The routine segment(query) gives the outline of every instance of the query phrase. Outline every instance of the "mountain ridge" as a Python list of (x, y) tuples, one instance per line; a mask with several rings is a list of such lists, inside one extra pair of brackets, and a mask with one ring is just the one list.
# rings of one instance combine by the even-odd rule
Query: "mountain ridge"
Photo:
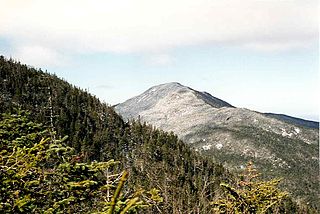
[[(121, 107), (119, 108), (120, 107), (122, 103), (126, 103), (126, 102), (135, 100), (135, 102), (138, 97), (139, 98), (141, 102), (141, 95), (151, 92), (155, 92), (157, 90), (162, 88), (179, 89), (185, 89), (193, 91), (198, 94), (196, 95), (205, 102), (213, 107), (217, 108), (226, 107), (231, 107), (236, 108), (236, 107), (223, 100), (216, 97), (205, 91), (198, 91), (187, 86), (185, 86), (178, 82), (167, 82), (169, 83), (164, 83), (153, 86), (143, 92), (139, 95), (132, 97), (121, 103), (115, 104), (113, 107), (121, 111)], [(308, 119), (300, 118), (284, 114), (268, 112), (261, 112), (255, 111), (255, 112), (263, 114), (270, 117), (298, 125), (305, 126), (312, 128), (319, 128), (319, 121), (316, 121)], [(125, 116), (127, 115), (121, 115), (126, 117), (123, 119), (130, 119)]]
[(270, 113), (263, 113), (264, 115), (279, 119), (280, 120), (286, 121), (290, 123), (292, 123), (301, 126), (305, 126), (311, 128), (319, 128), (319, 121), (309, 120), (301, 118), (295, 117), (288, 115), (284, 114)]
[[(319, 179), (317, 166), (319, 161), (318, 152), (319, 144), (318, 123), (313, 121), (307, 121), (285, 115), (268, 114), (250, 110), (245, 108), (237, 108), (222, 100), (223, 106), (216, 103), (211, 105), (195, 90), (177, 83), (172, 84), (168, 83), (152, 87), (143, 93), (116, 106), (114, 110), (127, 120), (137, 119), (167, 131), (172, 131), (177, 134), (179, 138), (199, 152), (235, 170), (239, 170), (248, 160), (253, 160), (261, 170), (278, 177), (291, 177), (285, 183), (286, 188), (297, 196), (309, 200), (318, 200), (320, 196), (316, 190)], [(169, 90), (163, 87), (172, 85), (180, 90)], [(206, 94), (205, 98), (215, 102), (215, 98), (210, 99), (210, 94)], [(159, 95), (156, 91), (162, 91)], [(150, 99), (153, 105), (149, 104)], [(143, 103), (144, 108), (139, 104)]]

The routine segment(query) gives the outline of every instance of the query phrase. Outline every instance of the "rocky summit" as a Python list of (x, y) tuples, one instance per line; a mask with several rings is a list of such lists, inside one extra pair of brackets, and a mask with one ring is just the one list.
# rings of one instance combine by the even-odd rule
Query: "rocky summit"
[(198, 91), (175, 82), (154, 86), (141, 94), (115, 106), (115, 110), (126, 120), (139, 119), (167, 131), (173, 131), (186, 143), (196, 150), (235, 170), (239, 170), (245, 166), (248, 161), (252, 160), (259, 169), (270, 177), (281, 177), (286, 178), (283, 182), (284, 187), (302, 200), (318, 203), (320, 198), (319, 191), (319, 123), (283, 115), (262, 113), (243, 108), (238, 108), (208, 93)]

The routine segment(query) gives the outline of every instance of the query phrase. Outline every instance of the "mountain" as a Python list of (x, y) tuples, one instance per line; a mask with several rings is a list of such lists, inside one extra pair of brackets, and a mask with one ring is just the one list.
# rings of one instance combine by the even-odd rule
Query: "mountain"
[[(164, 84), (153, 87), (148, 90), (142, 94), (129, 100), (122, 104), (117, 105), (116, 109), (120, 114), (126, 118), (132, 118), (138, 116), (142, 112), (152, 109), (154, 109), (158, 102), (158, 101), (171, 94), (177, 96), (171, 98), (181, 102), (189, 102), (186, 100), (181, 100), (184, 99), (193, 98), (197, 100), (200, 100), (208, 105), (216, 108), (225, 107), (232, 107), (231, 105), (205, 92), (199, 92), (175, 82), (172, 83)], [(188, 95), (196, 97), (188, 97)]]
[(320, 195), (318, 190), (319, 184), (319, 123), (300, 119), (284, 115), (266, 114), (243, 108), (237, 108), (228, 103), (205, 92), (200, 92), (175, 82), (152, 87), (143, 93), (115, 106), (115, 110), (126, 120), (139, 119), (166, 131), (173, 131), (186, 143), (202, 154), (215, 160), (236, 171), (244, 167), (247, 160), (252, 160), (259, 169), (269, 176), (284, 177), (284, 186), (298, 198), (315, 204), (319, 202)]

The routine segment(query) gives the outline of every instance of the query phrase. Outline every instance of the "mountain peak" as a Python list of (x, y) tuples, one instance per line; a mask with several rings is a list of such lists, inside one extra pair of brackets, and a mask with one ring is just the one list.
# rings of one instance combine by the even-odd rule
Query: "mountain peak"
[[(233, 107), (232, 105), (222, 100), (211, 95), (210, 93), (206, 92), (201, 92), (193, 89), (189, 87), (183, 85), (177, 82), (168, 82), (170, 83), (166, 83), (154, 86), (149, 89), (144, 93), (143, 94), (149, 93), (158, 94), (158, 98), (159, 97), (162, 97), (167, 95), (170, 93), (176, 93), (180, 95), (182, 95), (185, 93), (189, 93), (187, 92), (194, 94), (196, 99), (199, 99), (206, 103), (215, 108), (228, 107)], [(176, 98), (183, 98), (180, 96), (176, 96)]]
[(123, 117), (127, 119), (136, 118), (141, 112), (149, 110), (158, 105), (158, 109), (161, 106), (172, 106), (174, 105), (177, 109), (181, 108), (189, 108), (203, 106), (218, 108), (225, 107), (234, 107), (226, 102), (218, 98), (217, 98), (206, 92), (200, 92), (176, 82), (170, 82), (151, 87), (143, 93), (124, 102), (125, 103), (118, 104), (115, 108)]
[(155, 86), (155, 87), (163, 85), (164, 86), (179, 86), (177, 87), (181, 86), (179, 87), (184, 87), (181, 83), (177, 82), (167, 82), (169, 83), (165, 83), (158, 85)]
[(176, 91), (181, 89), (185, 89), (189, 88), (177, 82), (168, 82), (170, 83), (165, 83), (154, 86), (150, 88), (145, 92), (144, 93), (156, 92), (159, 93), (159, 91), (164, 93), (168, 93), (174, 91)]

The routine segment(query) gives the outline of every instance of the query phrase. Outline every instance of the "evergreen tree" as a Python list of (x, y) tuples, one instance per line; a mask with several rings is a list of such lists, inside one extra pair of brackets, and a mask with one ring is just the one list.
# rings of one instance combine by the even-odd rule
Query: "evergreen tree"
[(214, 204), (216, 213), (257, 213), (262, 214), (270, 212), (278, 205), (287, 197), (288, 193), (284, 192), (277, 188), (277, 186), (281, 179), (274, 179), (267, 181), (262, 181), (258, 179), (259, 175), (257, 171), (253, 166), (253, 162), (249, 162), (243, 174), (241, 175), (236, 187), (233, 187), (225, 183), (221, 183), (221, 185), (225, 190), (225, 194), (223, 198), (212, 203)]
[(141, 189), (134, 191), (123, 188), (128, 176), (128, 172), (117, 170), (117, 162), (113, 160), (106, 162), (99, 162), (95, 161), (87, 163), (82, 155), (76, 155), (71, 147), (65, 146), (64, 142), (67, 138), (55, 141), (50, 138), (50, 133), (40, 124), (35, 123), (29, 120), (26, 112), (21, 112), (17, 114), (3, 114), (0, 121), (0, 211), (6, 213), (108, 213), (108, 214), (129, 212), (134, 213), (143, 208), (147, 208), (154, 205), (162, 201), (158, 190), (154, 189), (147, 191)]

